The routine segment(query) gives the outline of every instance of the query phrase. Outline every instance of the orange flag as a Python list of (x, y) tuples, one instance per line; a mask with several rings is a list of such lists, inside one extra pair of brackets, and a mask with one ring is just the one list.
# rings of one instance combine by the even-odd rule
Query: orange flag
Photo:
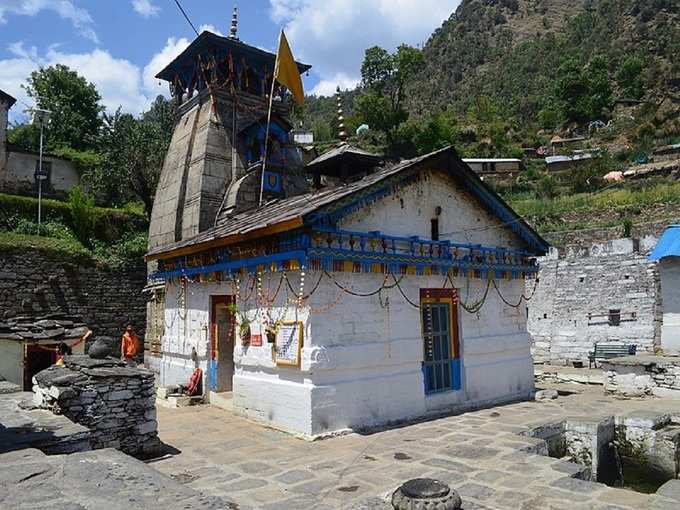
[(285, 86), (291, 93), (295, 102), (301, 106), (304, 102), (304, 93), (301, 76), (287, 40), (283, 31), (281, 31), (274, 74), (274, 78), (281, 84)]

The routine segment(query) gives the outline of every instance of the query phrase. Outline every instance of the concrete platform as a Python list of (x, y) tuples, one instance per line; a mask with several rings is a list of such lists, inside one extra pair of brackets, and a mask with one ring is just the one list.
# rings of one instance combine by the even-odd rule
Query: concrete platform
[(49, 411), (32, 408), (33, 393), (28, 392), (17, 392), (0, 395), (0, 453), (25, 448), (35, 448), (49, 454), (68, 453), (90, 450), (90, 432), (88, 428), (73, 422), (64, 416), (56, 415)]

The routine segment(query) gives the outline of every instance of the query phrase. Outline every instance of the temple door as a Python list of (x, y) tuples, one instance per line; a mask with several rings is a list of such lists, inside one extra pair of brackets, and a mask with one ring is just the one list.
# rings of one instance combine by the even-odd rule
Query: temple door
[(232, 381), (234, 372), (233, 352), (234, 346), (234, 319), (231, 307), (234, 301), (233, 296), (211, 296), (211, 306), (210, 327), (211, 339), (210, 390), (217, 392), (227, 392), (232, 390), (233, 385)]

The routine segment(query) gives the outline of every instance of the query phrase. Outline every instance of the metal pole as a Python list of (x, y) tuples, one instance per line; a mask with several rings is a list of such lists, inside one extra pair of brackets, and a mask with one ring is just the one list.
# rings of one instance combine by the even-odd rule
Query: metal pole
[(279, 43), (279, 49), (277, 49), (277, 56), (276, 58), (274, 72), (272, 76), (272, 83), (270, 93), (269, 104), (265, 137), (264, 159), (262, 165), (262, 171), (260, 183), (260, 190), (258, 206), (262, 206), (263, 197), (263, 193), (266, 164), (267, 159), (268, 141), (270, 128), (271, 116), (273, 104), (273, 95), (275, 86), (276, 78), (278, 74), (278, 60), (280, 45), (280, 38)]
[(39, 158), (38, 181), (38, 219), (38, 225), (39, 227), (38, 232), (40, 235), (41, 219), (41, 209), (42, 187), (42, 170), (43, 148), (43, 127), (45, 121), (41, 120), (40, 125), (40, 137)]

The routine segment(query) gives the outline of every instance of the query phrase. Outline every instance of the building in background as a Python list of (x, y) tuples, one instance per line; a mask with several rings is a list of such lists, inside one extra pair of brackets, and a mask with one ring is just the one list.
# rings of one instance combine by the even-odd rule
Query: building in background
[(463, 158), (463, 160), (474, 172), (483, 177), (510, 178), (517, 175), (521, 169), (522, 160), (515, 158)]
[[(30, 195), (38, 193), (38, 181), (36, 177), (39, 165), (39, 156), (38, 152), (29, 151), (10, 144), (7, 139), (8, 117), (8, 112), (17, 100), (0, 89), (0, 193)], [(42, 183), (44, 196), (62, 198), (68, 195), (69, 191), (80, 182), (80, 177), (75, 165), (72, 161), (52, 155), (48, 153), (43, 153), (43, 171), (47, 177)]]

